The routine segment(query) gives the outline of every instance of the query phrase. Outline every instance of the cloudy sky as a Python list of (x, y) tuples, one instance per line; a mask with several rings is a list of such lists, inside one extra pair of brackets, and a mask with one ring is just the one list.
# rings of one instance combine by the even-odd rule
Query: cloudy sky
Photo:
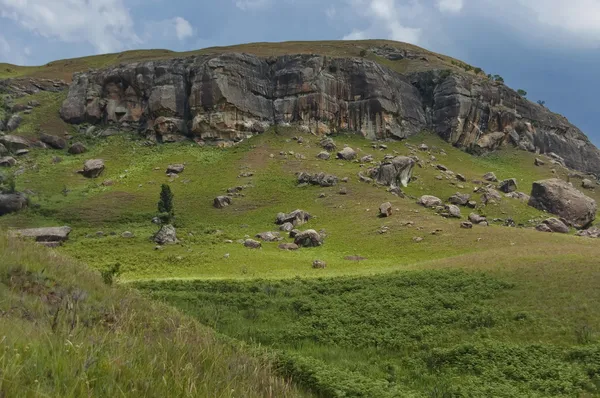
[(600, 128), (596, 124), (598, 103), (596, 95), (600, 92), (600, 0), (246, 0), (0, 0), (0, 61), (36, 66), (57, 59), (138, 48), (164, 48), (184, 50), (248, 42), (267, 41), (384, 38), (409, 42), (434, 51), (450, 55), (482, 68), (489, 73), (502, 75), (510, 86), (527, 90), (531, 100), (544, 100), (551, 109), (565, 115), (588, 134), (596, 144), (600, 145)]

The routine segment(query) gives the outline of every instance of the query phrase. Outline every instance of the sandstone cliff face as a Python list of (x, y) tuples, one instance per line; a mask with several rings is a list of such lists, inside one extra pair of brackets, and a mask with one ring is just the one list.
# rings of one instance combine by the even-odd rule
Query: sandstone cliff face
[(265, 58), (244, 54), (232, 53), (215, 56), (202, 56), (131, 64), (75, 75), (67, 97), (60, 114), (67, 122), (105, 124), (131, 128), (159, 141), (174, 141), (187, 138), (205, 141), (236, 142), (264, 130), (271, 125), (292, 124), (316, 134), (325, 134), (338, 131), (354, 131), (368, 138), (404, 138), (425, 129), (433, 130), (450, 143), (474, 153), (492, 151), (504, 145), (515, 145), (526, 151), (553, 152), (564, 158), (565, 164), (571, 168), (600, 175), (600, 152), (583, 133), (563, 117), (525, 99), (509, 88), (472, 75), (439, 71), (422, 72), (404, 76), (374, 62), (361, 58), (332, 58), (316, 55), (293, 55)]
[(420, 131), (425, 124), (425, 116), (418, 91), (407, 78), (370, 61), (361, 59), (333, 59), (320, 56), (299, 55), (265, 59), (249, 55), (233, 53), (214, 57), (199, 57), (125, 65), (109, 69), (76, 75), (61, 111), (62, 118), (71, 123), (81, 122), (136, 125), (139, 130), (167, 141), (186, 135), (205, 140), (240, 140), (273, 124), (294, 123), (312, 132), (322, 134), (340, 130), (358, 131), (368, 138), (405, 137)]

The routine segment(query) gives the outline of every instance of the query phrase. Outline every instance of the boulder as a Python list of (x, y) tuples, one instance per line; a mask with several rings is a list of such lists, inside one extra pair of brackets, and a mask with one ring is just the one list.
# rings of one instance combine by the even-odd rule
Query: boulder
[(303, 224), (309, 221), (312, 216), (308, 212), (298, 209), (288, 214), (284, 213), (279, 213), (276, 218), (276, 224), (281, 225), (286, 223), (290, 223), (294, 226), (298, 226)]
[(273, 232), (270, 231), (266, 232), (258, 233), (255, 237), (263, 241), (268, 242), (273, 242), (282, 240), (281, 236), (280, 236), (279, 232)]
[(577, 236), (593, 238), (600, 238), (600, 228), (595, 226), (584, 230), (578, 231)]
[(294, 251), (299, 249), (299, 246), (294, 243), (282, 243), (277, 247), (282, 250)]
[(168, 174), (179, 174), (183, 172), (185, 168), (185, 165), (181, 164), (172, 164), (168, 166), (166, 172)]
[(251, 239), (246, 239), (243, 244), (246, 248), (255, 249), (260, 249), (262, 246), (261, 242)]
[(121, 234), (121, 236), (122, 238), (129, 239), (134, 237), (134, 235), (133, 233), (129, 231), (126, 231)]
[(289, 232), (293, 230), (294, 229), (294, 225), (288, 221), (280, 226), (280, 230), (285, 232)]
[(317, 247), (323, 245), (323, 237), (315, 230), (310, 229), (301, 232), (296, 235), (294, 239), (294, 243), (300, 247)]
[(590, 189), (590, 190), (595, 188), (595, 184), (590, 180), (588, 179), (583, 179), (582, 182), (582, 187), (586, 189)]
[(38, 242), (63, 242), (67, 240), (69, 235), (72, 230), (69, 226), (63, 226), (61, 227), (35, 228), (29, 229), (25, 229), (10, 231), (10, 235), (14, 237), (31, 238)]
[(22, 137), (13, 135), (6, 135), (4, 136), (0, 136), (0, 143), (4, 145), (9, 151), (16, 151), (22, 149), (26, 149), (30, 147), (30, 142), (26, 139)]
[(11, 213), (19, 211), (27, 207), (28, 203), (26, 196), (21, 193), (0, 194), (0, 216)]
[(466, 229), (472, 229), (473, 227), (473, 223), (468, 221), (463, 221), (465, 222), (461, 222), (461, 228)]
[(40, 141), (48, 145), (50, 148), (62, 150), (65, 149), (67, 145), (67, 141), (65, 139), (58, 136), (53, 135), (44, 133), (40, 133)]
[(321, 151), (316, 157), (319, 159), (324, 160), (329, 160), (331, 155), (330, 154), (330, 153), (325, 151)]
[(534, 162), (535, 166), (541, 166), (545, 165), (545, 162), (538, 158), (535, 158)]
[(434, 196), (430, 195), (424, 195), (419, 198), (419, 199), (417, 203), (427, 208), (433, 208), (438, 206), (442, 206), (443, 204), (442, 200)]
[(10, 117), (6, 125), (6, 130), (9, 132), (16, 130), (19, 126), (21, 124), (22, 118), (20, 115), (16, 114)]
[(419, 150), (424, 151), (428, 151), (429, 149), (429, 147), (425, 144), (423, 143), (418, 146), (418, 148)]
[(447, 213), (449, 217), (456, 218), (461, 218), (462, 216), (460, 209), (458, 206), (452, 204), (450, 205), (446, 205), (445, 208)]
[(484, 174), (483, 179), (486, 181), (493, 182), (497, 182), (498, 180), (495, 174), (496, 173), (491, 172), (487, 172), (489, 173)]
[(481, 197), (483, 204), (488, 205), (486, 204), (491, 204), (498, 203), (502, 198), (501, 194), (499, 192), (492, 188), (485, 188), (481, 190), (482, 194), (482, 197)]
[(338, 177), (336, 176), (323, 173), (311, 174), (303, 172), (298, 174), (298, 184), (306, 184), (317, 185), (323, 187), (329, 187), (337, 185), (338, 181)]
[(336, 150), (337, 147), (335, 143), (332, 138), (326, 137), (322, 139), (320, 143), (321, 147), (325, 149), (326, 151), (331, 152), (335, 150)]
[(371, 176), (379, 184), (387, 186), (401, 186), (406, 187), (411, 180), (415, 162), (412, 158), (402, 156), (398, 156), (389, 161), (385, 161), (378, 167), (371, 170)]
[(462, 182), (467, 182), (467, 178), (464, 175), (460, 174), (456, 174), (457, 181), (458, 180)]
[(1, 157), (0, 160), (0, 167), (12, 167), (16, 165), (17, 163), (16, 159), (10, 156), (6, 156), (8, 157)]
[(528, 204), (533, 207), (556, 215), (567, 221), (572, 226), (579, 229), (585, 228), (592, 223), (595, 219), (597, 207), (596, 201), (585, 195), (566, 182), (555, 178), (546, 180), (537, 181), (533, 183), (531, 197)]
[(382, 204), (381, 204), (379, 208), (379, 216), (382, 217), (387, 217), (391, 216), (393, 212), (392, 208), (392, 204), (390, 202), (386, 202)]
[(170, 244), (174, 244), (178, 242), (176, 234), (176, 230), (174, 226), (169, 224), (164, 224), (166, 225), (161, 226), (160, 230), (155, 234), (153, 239), (155, 243), (161, 245)]
[(546, 224), (542, 223), (542, 224), (537, 225), (535, 229), (540, 232), (544, 232), (551, 233), (553, 232), (551, 228)]
[(0, 157), (3, 156), (7, 155), (9, 152), (7, 148), (2, 144), (0, 144)]
[(104, 161), (101, 159), (93, 159), (87, 160), (84, 164), (84, 168), (79, 172), (87, 178), (96, 178), (101, 175), (105, 168)]
[(474, 213), (471, 213), (469, 216), (469, 221), (473, 223), (474, 224), (478, 224), (487, 223), (487, 218), (478, 214)]
[(351, 161), (349, 160), (354, 160), (357, 156), (356, 151), (353, 149), (349, 147), (345, 147), (340, 151), (337, 152), (337, 158), (339, 159), (346, 160)]
[(372, 155), (364, 155), (360, 160), (361, 163), (369, 163), (373, 161), (374, 160)]
[(317, 269), (322, 269), (326, 268), (326, 262), (325, 262), (321, 260), (314, 260), (312, 264), (312, 268)]
[(221, 209), (228, 206), (232, 204), (231, 198), (227, 196), (217, 196), (213, 201), (213, 206), (216, 208)]
[(463, 194), (459, 192), (457, 192), (449, 198), (448, 202), (455, 205), (462, 206), (466, 206), (468, 203), (470, 199), (470, 195), (468, 194)]
[(552, 232), (563, 233), (569, 233), (569, 227), (564, 223), (560, 220), (556, 218), (549, 218), (545, 220), (542, 223), (548, 226)]
[(78, 143), (75, 143), (69, 147), (68, 152), (70, 154), (76, 155), (85, 153), (87, 150), (86, 146), (82, 143), (80, 142), (76, 142)]
[(14, 152), (16, 156), (24, 156), (28, 154), (29, 154), (30, 150), (28, 149), (19, 149)]
[(530, 196), (522, 192), (511, 192), (506, 195), (507, 197), (520, 200), (526, 203), (529, 201), (530, 197)]
[(509, 179), (504, 180), (498, 185), (498, 189), (502, 192), (506, 193), (510, 193), (516, 191), (517, 189), (517, 181), (514, 177)]

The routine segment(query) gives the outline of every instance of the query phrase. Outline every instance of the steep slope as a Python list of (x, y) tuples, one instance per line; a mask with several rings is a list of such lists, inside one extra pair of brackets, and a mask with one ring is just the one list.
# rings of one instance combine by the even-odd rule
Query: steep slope
[(76, 74), (61, 112), (63, 119), (72, 123), (92, 123), (133, 130), (162, 141), (173, 141), (188, 137), (203, 141), (234, 142), (263, 131), (271, 125), (295, 124), (316, 134), (326, 134), (341, 131), (354, 131), (370, 139), (405, 138), (424, 129), (432, 130), (454, 145), (475, 153), (489, 152), (506, 145), (514, 145), (531, 152), (554, 153), (560, 156), (569, 168), (600, 175), (600, 152), (579, 129), (569, 123), (567, 119), (523, 98), (516, 91), (473, 71), (470, 66), (425, 52), (421, 53), (398, 49), (388, 44), (368, 45), (359, 52), (362, 57), (350, 57), (343, 52), (334, 56), (302, 54), (265, 57), (239, 53), (223, 53), (127, 64), (100, 70)]

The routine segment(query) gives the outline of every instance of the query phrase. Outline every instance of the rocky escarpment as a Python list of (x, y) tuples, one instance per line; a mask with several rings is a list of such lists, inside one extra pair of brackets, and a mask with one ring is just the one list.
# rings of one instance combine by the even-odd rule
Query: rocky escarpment
[(175, 141), (191, 137), (199, 141), (235, 142), (262, 131), (272, 125), (292, 124), (316, 134), (324, 134), (340, 131), (354, 131), (370, 139), (403, 138), (425, 129), (433, 130), (450, 143), (474, 153), (492, 151), (504, 145), (515, 145), (526, 151), (558, 154), (569, 168), (600, 175), (600, 152), (583, 133), (563, 117), (525, 99), (506, 86), (472, 74), (440, 70), (416, 73), (406, 76), (365, 58), (332, 58), (316, 55), (293, 55), (265, 58), (244, 54), (231, 53), (220, 55), (136, 63), (75, 75), (67, 98), (60, 114), (67, 122), (112, 125), (121, 129), (132, 129), (159, 141)]

